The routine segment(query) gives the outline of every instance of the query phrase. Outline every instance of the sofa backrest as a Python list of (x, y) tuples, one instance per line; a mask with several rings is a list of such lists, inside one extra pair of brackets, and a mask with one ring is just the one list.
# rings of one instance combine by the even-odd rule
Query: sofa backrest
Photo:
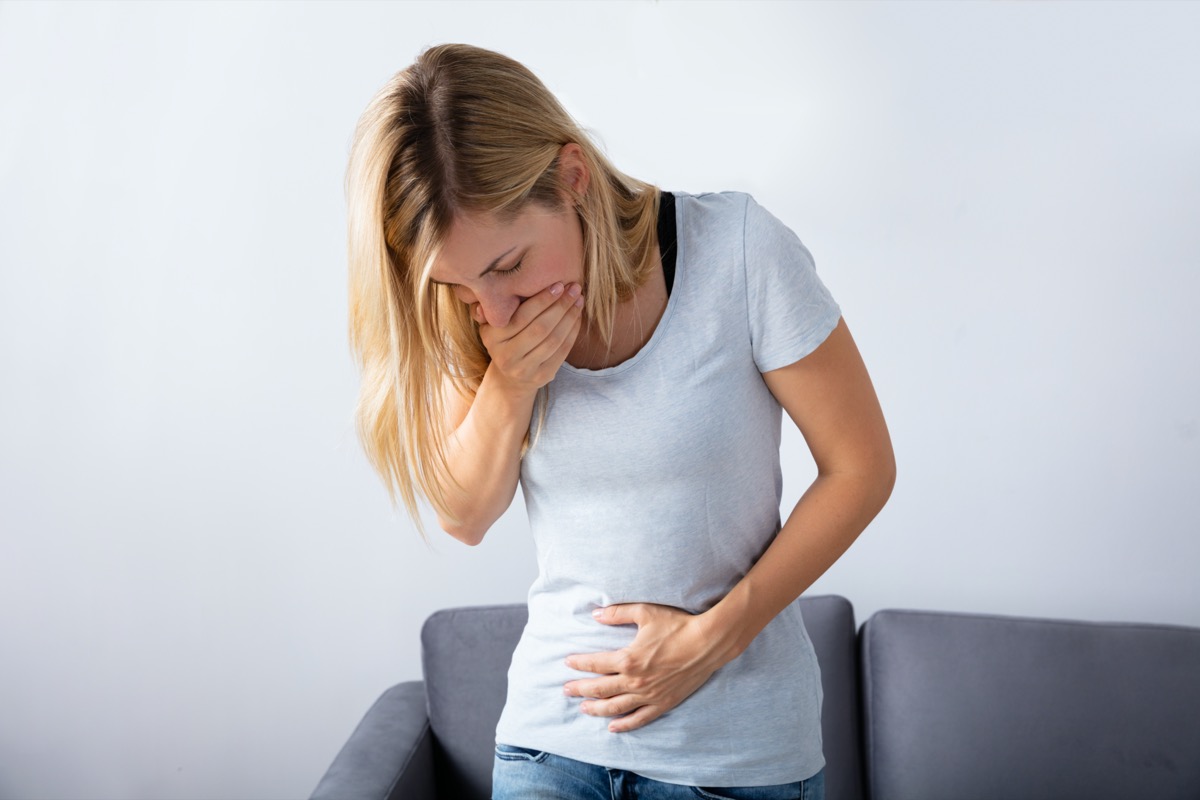
[(512, 604), (438, 610), (425, 621), (421, 633), (423, 670), (431, 729), (433, 733), (435, 777), (439, 797), (466, 800), (485, 800), (490, 797), (496, 726), (505, 702), (510, 661), (528, 617), (526, 604)]
[[(431, 729), (434, 735), (434, 758), (439, 797), (461, 800), (483, 800), (490, 796), (495, 727), (505, 702), (509, 662), (528, 617), (525, 604), (444, 609), (431, 615), (422, 628), (422, 660)], [(860, 800), (862, 794), (855, 624), (849, 601), (837, 596), (801, 597), (800, 607), (822, 671), (824, 701), (822, 725), (826, 760), (826, 800)]]
[(911, 611), (883, 611), (864, 623), (861, 635), (866, 773), (871, 800), (979, 800), (1061, 798), (1193, 798), (1200, 796), (1200, 630), (1157, 625), (1089, 623)]
[(825, 776), (825, 800), (861, 800), (864, 796), (859, 693), (859, 667), (856, 643), (856, 625), (851, 603), (843, 597), (832, 595), (802, 597), (799, 601), (806, 628), (817, 656), (821, 672), (823, 694), (822, 723), (823, 750), (826, 759)]

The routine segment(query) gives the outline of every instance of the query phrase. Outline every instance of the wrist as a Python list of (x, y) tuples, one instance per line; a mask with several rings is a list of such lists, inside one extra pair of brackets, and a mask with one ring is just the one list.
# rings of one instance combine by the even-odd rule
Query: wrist
[(537, 395), (537, 387), (513, 380), (502, 372), (493, 362), (487, 367), (478, 392), (486, 394), (494, 405), (501, 406), (500, 410), (516, 417), (523, 417), (527, 422)]
[(744, 652), (759, 631), (749, 624), (749, 604), (744, 589), (740, 583), (714, 606), (700, 615), (706, 628), (706, 634), (713, 643), (714, 650), (720, 657), (722, 665), (734, 660)]

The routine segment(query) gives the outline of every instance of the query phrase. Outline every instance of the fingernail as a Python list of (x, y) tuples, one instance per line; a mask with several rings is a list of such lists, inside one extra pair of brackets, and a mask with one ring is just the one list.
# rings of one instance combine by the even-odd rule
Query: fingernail
[(601, 616), (603, 608), (596, 608), (591, 612), (593, 617), (597, 618)]
[(568, 290), (568, 294), (572, 297), (577, 297), (581, 295), (581, 288), (579, 284), (572, 284), (571, 288)]
[(550, 288), (550, 292), (553, 296), (557, 296), (561, 294), (564, 288), (562, 283), (556, 283)]
[(585, 302), (583, 297), (579, 297), (575, 302), (575, 307), (579, 308), (583, 307)]

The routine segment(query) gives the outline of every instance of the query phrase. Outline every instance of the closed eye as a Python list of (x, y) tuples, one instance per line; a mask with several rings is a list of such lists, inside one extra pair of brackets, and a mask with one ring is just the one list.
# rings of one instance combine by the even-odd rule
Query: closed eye
[(519, 271), (523, 263), (522, 261), (518, 261), (513, 267), (503, 270), (497, 269), (493, 270), (491, 274), (500, 275), (510, 275)]

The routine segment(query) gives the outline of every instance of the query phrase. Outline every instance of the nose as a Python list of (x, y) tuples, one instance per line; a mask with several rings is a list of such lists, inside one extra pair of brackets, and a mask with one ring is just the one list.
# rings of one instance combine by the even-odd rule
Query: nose
[(488, 291), (474, 292), (461, 286), (456, 288), (456, 294), (459, 300), (469, 305), (478, 304), (483, 313), (486, 322), (493, 327), (502, 327), (508, 324), (520, 303), (520, 298), (513, 295), (500, 292)]
[(480, 306), (489, 325), (496, 327), (502, 327), (508, 325), (519, 304), (519, 300), (514, 295), (501, 298), (480, 298)]

